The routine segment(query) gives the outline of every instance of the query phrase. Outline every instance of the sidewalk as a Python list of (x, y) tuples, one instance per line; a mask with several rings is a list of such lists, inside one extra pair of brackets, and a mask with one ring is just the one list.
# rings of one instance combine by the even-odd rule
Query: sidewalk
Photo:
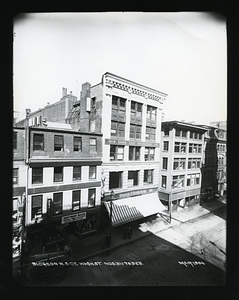
[[(169, 228), (177, 225), (181, 222), (186, 222), (193, 219), (209, 214), (214, 211), (226, 205), (219, 201), (213, 201), (204, 204), (203, 207), (198, 204), (192, 207), (185, 209), (181, 211), (176, 211), (172, 212), (172, 219), (170, 224), (167, 222), (165, 217), (159, 215), (155, 218), (150, 220), (143, 223), (137, 222), (131, 224), (132, 230), (132, 234), (131, 239), (123, 239), (123, 230), (124, 226), (113, 227), (111, 233), (111, 244), (110, 248), (102, 250), (103, 238), (103, 234), (96, 234), (85, 238), (81, 240), (72, 234), (69, 237), (68, 243), (72, 248), (72, 260), (77, 261), (85, 261), (90, 258), (97, 255), (108, 252), (112, 250), (125, 244), (129, 243), (146, 236)], [(167, 215), (165, 212), (165, 216)]]

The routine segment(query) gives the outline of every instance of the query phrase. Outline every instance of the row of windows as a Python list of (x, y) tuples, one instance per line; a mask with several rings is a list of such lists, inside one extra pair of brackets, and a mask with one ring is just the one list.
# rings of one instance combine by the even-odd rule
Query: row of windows
[[(110, 160), (113, 161), (123, 161), (124, 159), (124, 146), (116, 145), (110, 145)], [(139, 161), (140, 159), (140, 155), (141, 147), (131, 146), (129, 146), (129, 161)], [(153, 161), (155, 157), (155, 148), (153, 147), (145, 147), (144, 158), (145, 161)]]
[[(185, 187), (185, 175), (177, 175), (172, 177), (172, 188), (174, 189), (181, 188)], [(200, 181), (200, 173), (195, 173), (197, 174), (188, 174), (186, 178), (186, 183), (187, 187), (192, 186), (199, 185)], [(161, 178), (161, 188), (167, 188), (167, 176), (162, 175)]]
[[(186, 168), (186, 158), (174, 158), (173, 166), (173, 170), (185, 170)], [(200, 168), (201, 166), (201, 159), (199, 158), (189, 158), (188, 160), (187, 169), (193, 169)], [(168, 168), (168, 158), (164, 157), (163, 160), (162, 164), (162, 168), (163, 170), (167, 170)]]
[[(123, 173), (122, 171), (120, 172), (110, 172), (109, 175), (109, 189), (111, 189), (122, 188), (123, 180)], [(140, 170), (135, 170), (137, 171), (128, 171), (128, 187), (138, 185), (139, 171)], [(154, 170), (152, 169), (148, 169), (150, 170), (144, 170), (144, 174), (143, 183), (148, 184), (152, 184), (153, 182), (153, 174)]]
[[(32, 168), (32, 184), (38, 184), (43, 183), (43, 169), (42, 167), (40, 168)], [(64, 179), (63, 173), (64, 167), (54, 167), (53, 178), (53, 182), (63, 182), (63, 177)], [(74, 166), (73, 169), (73, 180), (81, 180), (81, 166)], [(89, 179), (96, 179), (96, 166), (89, 166)], [(15, 168), (13, 170), (13, 184), (18, 184), (18, 170), (19, 169)]]
[[(126, 99), (124, 98), (118, 97), (113, 95), (112, 98), (112, 114), (113, 116), (117, 116), (121, 114), (125, 115), (126, 111)], [(142, 111), (143, 105), (144, 104), (133, 101), (131, 101), (131, 105), (130, 112), (131, 116), (132, 116), (143, 119), (142, 118)], [(149, 120), (156, 121), (157, 112), (157, 108), (149, 105), (147, 105), (146, 114), (146, 118)]]
[[(111, 121), (111, 137), (115, 137), (124, 138), (125, 136), (125, 123), (121, 122), (113, 121)], [(130, 124), (130, 138), (133, 139), (141, 139), (142, 127), (141, 125), (136, 125)], [(156, 128), (146, 126), (145, 137), (146, 140), (151, 140), (155, 141), (156, 133)]]
[[(187, 153), (187, 143), (179, 142), (175, 142), (174, 147), (174, 152), (177, 153)], [(202, 145), (200, 144), (194, 144), (190, 143), (188, 147), (188, 152), (191, 153), (201, 154), (202, 152)], [(163, 141), (163, 151), (168, 151), (169, 149), (169, 141)]]
[[(44, 151), (44, 134), (38, 134), (34, 133), (33, 136), (33, 151)], [(54, 135), (54, 151), (64, 151), (64, 136), (62, 135)], [(73, 137), (73, 150), (79, 152), (83, 151), (82, 150), (82, 138), (80, 137)], [(96, 138), (90, 138), (90, 151), (92, 152), (96, 152), (97, 150), (97, 143)]]
[[(53, 198), (47, 200), (47, 215), (48, 217), (60, 215), (62, 214), (63, 204), (63, 192), (58, 192), (60, 193), (53, 193)], [(37, 196), (32, 196), (32, 207), (31, 218), (33, 219), (37, 217), (42, 217), (42, 211), (43, 195), (35, 195)], [(78, 211), (80, 211), (81, 207), (81, 190), (74, 190), (76, 191), (72, 191), (72, 210), (73, 212)], [(88, 208), (93, 208), (95, 207), (96, 197), (96, 189), (94, 188), (88, 190)]]
[[(199, 133), (193, 131), (189, 131), (189, 138), (192, 139), (198, 140), (202, 140), (202, 135), (203, 134)], [(176, 129), (175, 134), (175, 136), (183, 138), (187, 138), (187, 135), (188, 131), (186, 130), (180, 129)], [(164, 131), (163, 129), (164, 136), (169, 136), (169, 128), (164, 128)]]

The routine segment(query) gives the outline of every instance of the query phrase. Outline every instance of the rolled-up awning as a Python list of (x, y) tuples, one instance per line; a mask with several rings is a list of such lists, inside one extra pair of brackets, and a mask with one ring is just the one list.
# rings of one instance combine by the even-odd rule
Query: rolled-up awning
[[(145, 217), (167, 210), (167, 208), (162, 204), (158, 198), (158, 193), (151, 193), (153, 194), (148, 194), (129, 198), (125, 198), (120, 200), (112, 200), (112, 226), (116, 226), (136, 220)], [(103, 202), (106, 208), (109, 215), (110, 216), (111, 205), (111, 201)]]

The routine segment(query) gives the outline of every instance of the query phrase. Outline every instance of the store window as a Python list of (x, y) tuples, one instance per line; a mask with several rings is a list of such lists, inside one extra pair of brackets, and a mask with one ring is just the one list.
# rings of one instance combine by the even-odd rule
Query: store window
[(123, 161), (124, 157), (124, 146), (114, 145), (110, 145), (110, 160), (112, 161), (116, 160), (119, 161)]
[(17, 148), (17, 132), (13, 132), (13, 149), (16, 150)]
[(77, 191), (72, 191), (72, 211), (78, 211), (80, 210), (81, 196), (81, 190), (75, 190)]
[(161, 178), (161, 187), (165, 189), (166, 189), (167, 185), (167, 176), (162, 175)]
[(32, 184), (44, 183), (43, 182), (43, 168), (32, 168)]
[(18, 184), (18, 175), (19, 177), (18, 172), (18, 168), (14, 168), (13, 171), (13, 184)]
[(167, 170), (168, 162), (168, 158), (167, 157), (163, 157), (162, 169), (165, 170)]
[(63, 136), (59, 135), (55, 135), (54, 138), (54, 151), (63, 151), (64, 149), (64, 140)]
[(153, 182), (153, 170), (144, 170), (144, 183), (152, 184)]
[(82, 138), (80, 137), (74, 137), (74, 151), (81, 152), (82, 150)]
[(135, 161), (133, 160), (137, 161), (140, 160), (140, 147), (130, 146), (129, 147), (129, 160), (131, 161)]
[(89, 179), (96, 179), (96, 166), (89, 166)]
[(145, 161), (153, 161), (155, 156), (155, 148), (151, 147), (145, 147)]
[(123, 172), (110, 172), (109, 175), (109, 189), (122, 188), (122, 178)]
[(81, 180), (81, 166), (73, 166), (73, 180)]
[(31, 220), (35, 219), (37, 217), (41, 218), (42, 216), (42, 203), (43, 197), (42, 195), (38, 195), (36, 196), (32, 196), (32, 205)]
[(33, 151), (44, 151), (44, 134), (38, 134), (34, 133), (33, 136)]
[(88, 208), (92, 208), (95, 207), (96, 195), (96, 190), (95, 188), (93, 189), (89, 189), (88, 192)]
[(54, 182), (62, 182), (63, 180), (63, 167), (54, 167)]
[(63, 198), (63, 193), (61, 192), (59, 193), (54, 193), (53, 196), (53, 205), (52, 210), (53, 216), (62, 214), (62, 210)]

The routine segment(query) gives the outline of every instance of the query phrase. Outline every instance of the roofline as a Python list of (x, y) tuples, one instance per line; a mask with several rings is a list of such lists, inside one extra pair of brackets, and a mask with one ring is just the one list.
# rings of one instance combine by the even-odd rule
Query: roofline
[(188, 123), (186, 123), (179, 121), (173, 120), (175, 121), (166, 121), (162, 122), (162, 126), (164, 124), (174, 125), (176, 127), (177, 125), (181, 126), (190, 127), (204, 131), (206, 131), (208, 130), (204, 128), (200, 125), (196, 125)]
[(167, 94), (152, 88), (146, 86), (133, 81), (114, 74), (109, 72), (107, 72), (102, 75), (102, 80), (103, 78), (103, 77), (108, 75), (111, 76), (115, 77), (123, 81), (127, 81), (127, 82), (132, 84), (135, 85), (136, 85), (144, 89), (150, 90), (151, 91), (155, 93), (158, 93), (165, 97), (169, 95)]

